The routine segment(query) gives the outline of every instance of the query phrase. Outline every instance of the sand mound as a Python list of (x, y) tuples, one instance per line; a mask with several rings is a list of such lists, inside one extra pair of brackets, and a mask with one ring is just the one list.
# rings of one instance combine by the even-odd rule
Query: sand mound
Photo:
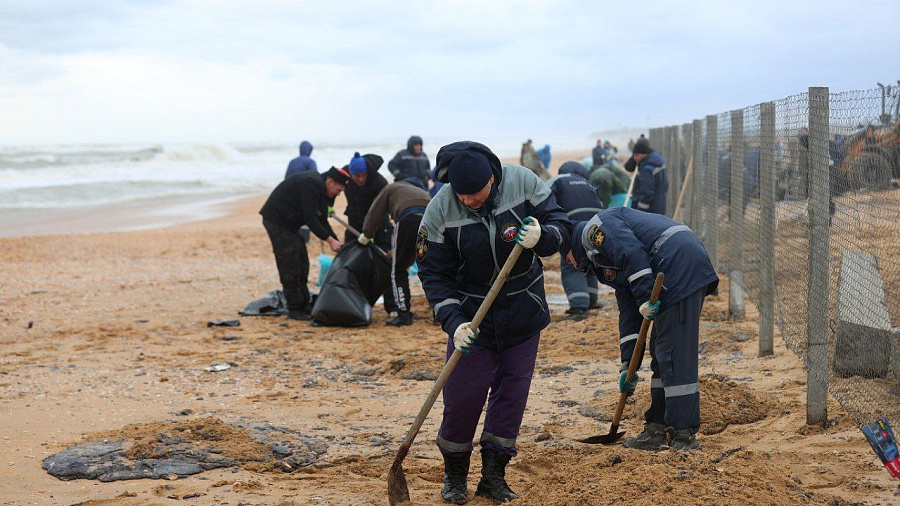
[[(716, 434), (722, 432), (727, 426), (752, 423), (764, 419), (778, 407), (774, 400), (761, 396), (745, 386), (718, 375), (705, 375), (700, 378), (701, 392), (701, 418), (702, 424), (700, 430), (701, 434)], [(611, 421), (618, 398), (618, 392), (609, 392), (579, 408), (580, 413), (603, 422)], [(624, 412), (624, 419), (639, 422), (643, 420), (644, 413), (650, 404), (649, 386), (647, 381), (642, 381), (639, 385), (637, 394), (629, 399)]]
[(768, 454), (744, 450), (731, 454), (727, 452), (680, 452), (668, 451), (653, 453), (617, 448), (594, 447), (589, 449), (576, 449), (525, 458), (513, 465), (512, 488), (523, 493), (522, 505), (539, 505), (604, 504), (657, 505), (661, 500), (668, 506), (684, 504), (754, 504), (791, 505), (811, 500), (821, 503), (822, 499), (802, 489), (779, 468), (771, 463)]

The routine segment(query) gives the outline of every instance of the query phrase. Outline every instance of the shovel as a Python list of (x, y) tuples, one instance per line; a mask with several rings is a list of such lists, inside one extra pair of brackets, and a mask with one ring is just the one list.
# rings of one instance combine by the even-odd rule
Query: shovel
[[(580, 443), (610, 445), (619, 440), (625, 433), (625, 431), (618, 431), (619, 426), (623, 413), (627, 397), (626, 393), (622, 391), (609, 432), (610, 433), (593, 436), (578, 440)], [(633, 380), (638, 366), (639, 359), (642, 357), (648, 332), (652, 321), (645, 318), (642, 323), (639, 335), (631, 358), (626, 376), (627, 381)], [(657, 302), (663, 284), (664, 278), (664, 273), (658, 273), (651, 293), (650, 302)]]
[(630, 182), (628, 190), (622, 207), (629, 208), (631, 207), (632, 194), (637, 176), (640, 168), (636, 166)]
[[(408, 453), (413, 442), (443, 387), (462, 355), (459, 349), (456, 349), (446, 363), (408, 432), (404, 442), (400, 447), (388, 474), (388, 488), (389, 504), (393, 506), (410, 502), (410, 497), (402, 463)], [(523, 250), (522, 245), (516, 244), (493, 283), (488, 293), (476, 313), (472, 321), (472, 327), (477, 328), (483, 320)]]
[[(353, 234), (357, 236), (361, 236), (361, 233), (351, 226), (345, 221), (339, 217), (336, 214), (331, 216), (333, 218), (340, 224)], [(370, 245), (372, 246), (384, 256), (387, 257), (387, 253), (373, 242), (370, 241)]]

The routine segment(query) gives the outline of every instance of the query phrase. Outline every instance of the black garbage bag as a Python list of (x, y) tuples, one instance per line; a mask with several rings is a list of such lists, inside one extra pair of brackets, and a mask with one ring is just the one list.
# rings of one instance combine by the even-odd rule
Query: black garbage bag
[(359, 245), (355, 240), (345, 244), (336, 256), (323, 282), (311, 314), (314, 324), (334, 326), (363, 326), (371, 323), (372, 307), (385, 290), (389, 282), (390, 265), (386, 257), (372, 247)]
[(268, 293), (262, 298), (253, 301), (247, 304), (240, 314), (244, 316), (280, 316), (288, 313), (286, 298), (281, 290), (275, 290)]

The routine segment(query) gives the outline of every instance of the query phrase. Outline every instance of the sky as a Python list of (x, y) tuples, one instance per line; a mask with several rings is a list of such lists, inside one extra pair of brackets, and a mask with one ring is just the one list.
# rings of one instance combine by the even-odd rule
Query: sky
[(603, 130), (673, 124), (806, 91), (809, 86), (829, 86), (834, 91), (875, 88), (876, 82), (895, 83), (900, 77), (900, 4), (897, 0), (844, 2), (825, 0), (689, 1), (489, 1), (481, 0), (427, 1), (117, 0), (0, 0), (0, 145), (67, 143), (221, 142), (294, 142), (298, 137), (333, 142), (383, 141), (416, 134), (428, 137), (481, 139), (582, 138)]

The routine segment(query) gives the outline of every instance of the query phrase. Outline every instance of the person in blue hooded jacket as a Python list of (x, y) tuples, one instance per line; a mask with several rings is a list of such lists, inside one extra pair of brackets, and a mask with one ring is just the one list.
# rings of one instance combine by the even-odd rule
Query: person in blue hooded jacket
[[(552, 178), (547, 182), (557, 202), (567, 214), (570, 222), (587, 221), (604, 207), (597, 193), (588, 180), (589, 172), (580, 162), (568, 161), (561, 165), (558, 175)], [(560, 261), (561, 278), (570, 308), (567, 312), (567, 319), (579, 321), (587, 318), (589, 309), (603, 307), (598, 302), (598, 284), (595, 276), (586, 274), (574, 268), (562, 255)]]
[[(516, 443), (529, 392), (541, 332), (550, 322), (543, 282), (543, 267), (539, 257), (567, 251), (572, 226), (545, 183), (529, 170), (516, 164), (503, 164), (487, 146), (474, 142), (458, 142), (442, 147), (437, 156), (436, 180), (446, 183), (427, 206), (418, 232), (416, 252), (420, 277), (427, 299), (448, 337), (446, 352), (448, 359), (455, 348), (465, 353), (443, 387), (444, 411), (436, 442), (445, 461), (444, 486), (440, 494), (444, 500), (461, 504), (468, 500), (466, 483), (475, 430), (487, 399), (488, 405), (481, 439), (482, 474), (475, 494), (503, 502), (517, 498), (504, 479), (506, 466), (516, 453)], [(474, 328), (471, 321), (517, 242), (525, 248), (480, 326)]]
[(644, 137), (634, 144), (632, 158), (638, 172), (635, 180), (632, 198), (632, 207), (644, 211), (657, 214), (665, 215), (666, 211), (668, 183), (665, 161), (661, 154), (651, 149), (650, 144)]
[(550, 145), (546, 145), (538, 151), (538, 155), (539, 154), (541, 158), (541, 162), (545, 171), (549, 171), (551, 160)]
[(395, 156), (388, 164), (388, 169), (394, 177), (396, 182), (410, 177), (414, 177), (424, 182), (427, 187), (431, 178), (430, 173), (431, 169), (430, 162), (427, 156), (423, 151), (423, 141), (421, 137), (417, 136), (411, 136), (407, 142), (407, 149), (399, 151)]
[(311, 143), (305, 140), (299, 145), (300, 156), (293, 159), (289, 162), (285, 175), (285, 179), (294, 174), (307, 171), (312, 171), (317, 172), (317, 164), (311, 157), (313, 147)]
[[(700, 448), (695, 436), (700, 427), (700, 392), (698, 378), (699, 322), (705, 296), (714, 292), (719, 282), (706, 249), (689, 227), (664, 216), (625, 208), (602, 210), (588, 221), (577, 223), (574, 228), (571, 250), (566, 258), (578, 269), (587, 272), (593, 271), (599, 281), (614, 288), (618, 304), (621, 360), (619, 391), (633, 395), (638, 378), (626, 382), (626, 374), (644, 317), (654, 321), (650, 338), (651, 371), (651, 406), (645, 413), (645, 428), (638, 436), (625, 439), (625, 447), (656, 451), (666, 444), (676, 450)], [(659, 300), (653, 305), (649, 301), (656, 273), (665, 273), (665, 280)]]

